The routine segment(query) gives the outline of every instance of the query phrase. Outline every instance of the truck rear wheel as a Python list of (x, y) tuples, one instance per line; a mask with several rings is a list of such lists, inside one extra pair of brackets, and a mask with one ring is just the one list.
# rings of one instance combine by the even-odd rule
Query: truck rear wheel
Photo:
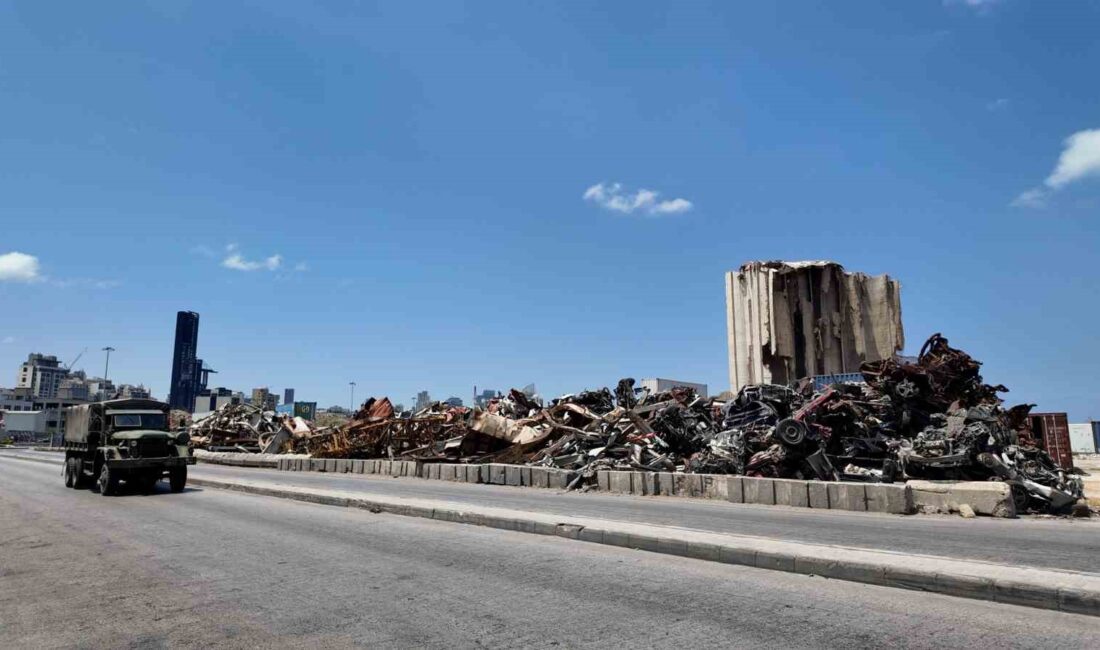
[(187, 467), (176, 467), (169, 470), (169, 482), (171, 492), (178, 493), (183, 491), (186, 485), (187, 473)]
[(73, 457), (73, 483), (72, 487), (75, 489), (82, 489), (85, 485), (84, 463), (84, 459), (80, 457)]
[(65, 486), (68, 488), (75, 488), (74, 458), (69, 457), (65, 459), (64, 472), (64, 476)]
[(100, 494), (103, 496), (109, 496), (113, 495), (117, 492), (119, 484), (119, 479), (115, 472), (111, 472), (108, 465), (104, 464), (100, 473), (99, 480)]

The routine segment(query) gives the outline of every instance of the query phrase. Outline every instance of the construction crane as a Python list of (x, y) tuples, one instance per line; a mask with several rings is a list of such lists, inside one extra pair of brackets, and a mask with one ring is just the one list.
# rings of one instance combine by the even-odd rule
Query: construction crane
[(68, 363), (65, 367), (66, 371), (71, 371), (73, 366), (77, 363), (82, 356), (87, 352), (88, 348), (86, 346), (73, 360), (72, 362)]

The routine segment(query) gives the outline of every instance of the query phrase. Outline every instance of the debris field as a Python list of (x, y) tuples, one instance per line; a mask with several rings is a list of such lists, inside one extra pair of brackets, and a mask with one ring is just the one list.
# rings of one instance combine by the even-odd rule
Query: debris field
[(564, 395), (544, 405), (515, 389), (478, 410), (438, 403), (415, 413), (397, 413), (388, 398), (369, 398), (346, 425), (316, 430), (304, 421), (236, 404), (192, 424), (191, 437), (198, 446), (301, 453), (327, 458), (394, 458), (467, 463), (515, 463), (578, 470), (574, 488), (594, 484), (598, 469), (620, 469), (890, 483), (909, 479), (1003, 481), (1010, 485), (1019, 511), (1065, 513), (1084, 495), (1079, 470), (1057, 466), (1027, 430), (1031, 403), (1005, 408), (999, 394), (1008, 389), (984, 383), (978, 362), (937, 333), (928, 339), (914, 363), (895, 357), (862, 364), (863, 383), (837, 383), (816, 391), (809, 378), (788, 385), (762, 384), (744, 386), (732, 399), (702, 398), (686, 386), (655, 394), (636, 388), (634, 379), (622, 379), (615, 387)]

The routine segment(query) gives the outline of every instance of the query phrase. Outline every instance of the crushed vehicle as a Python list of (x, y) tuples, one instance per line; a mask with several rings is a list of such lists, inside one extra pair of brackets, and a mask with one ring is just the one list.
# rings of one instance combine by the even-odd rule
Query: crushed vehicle
[(65, 409), (65, 427), (64, 440), (65, 462), (63, 471), (66, 486), (77, 489), (85, 487), (91, 482), (98, 484), (100, 494), (107, 496), (118, 493), (120, 482), (134, 485), (145, 492), (151, 491), (157, 482), (167, 476), (171, 492), (181, 492), (186, 485), (187, 466), (196, 463), (190, 451), (188, 433), (170, 433), (168, 425), (169, 405), (152, 399), (120, 399), (69, 407)]
[(219, 409), (194, 420), (187, 428), (193, 448), (205, 449), (209, 451), (239, 451), (253, 453), (277, 453), (289, 451), (293, 444), (291, 440), (315, 433), (313, 426), (303, 418), (267, 411), (256, 406), (245, 404), (228, 404)]

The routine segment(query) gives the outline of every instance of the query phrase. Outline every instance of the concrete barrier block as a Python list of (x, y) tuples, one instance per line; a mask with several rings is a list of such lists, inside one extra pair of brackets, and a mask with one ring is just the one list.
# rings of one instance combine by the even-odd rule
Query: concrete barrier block
[(828, 490), (828, 483), (820, 481), (808, 481), (810, 507), (817, 509), (826, 509), (830, 508)]
[(433, 480), (440, 480), (440, 463), (432, 463), (430, 464), (426, 464), (428, 473), (426, 478)]
[(608, 474), (609, 491), (614, 493), (623, 494), (630, 494), (632, 490), (632, 476), (633, 472), (627, 471), (610, 471)]
[(728, 481), (726, 476), (722, 475), (708, 475), (700, 475), (701, 486), (703, 495), (705, 498), (728, 500)]
[(596, 472), (597, 478), (597, 489), (600, 491), (606, 492), (610, 490), (610, 470), (600, 470)]
[(744, 498), (744, 503), (767, 505), (775, 505), (775, 488), (773, 479), (764, 478), (742, 477), (742, 481)]
[(734, 503), (744, 503), (744, 493), (742, 476), (726, 476), (725, 479), (727, 483), (727, 501)]
[(511, 486), (522, 486), (522, 475), (520, 466), (512, 465), (505, 465), (505, 484)]
[(900, 484), (869, 484), (865, 486), (867, 498), (867, 511), (897, 514), (910, 514), (915, 511), (913, 500), (912, 491), (909, 486)]
[(402, 469), (403, 465), (403, 461), (394, 460), (390, 462), (389, 471), (389, 475), (393, 477), (397, 477), (401, 476)]
[(664, 496), (674, 496), (676, 487), (675, 474), (668, 472), (659, 472), (656, 479), (657, 483), (657, 494)]
[(324, 467), (325, 463), (324, 459), (310, 458), (309, 471), (324, 471)]
[(576, 476), (576, 472), (572, 470), (556, 469), (549, 469), (550, 488), (557, 489), (566, 489)]
[(440, 480), (449, 481), (456, 481), (456, 473), (457, 467), (456, 465), (447, 463), (448, 464), (440, 464)]
[(364, 474), (365, 460), (352, 460), (352, 473), (360, 474)]
[(547, 468), (543, 467), (532, 467), (530, 470), (532, 487), (547, 488), (549, 487), (549, 474)]
[(942, 512), (958, 512), (960, 504), (969, 504), (975, 513), (1000, 517), (1016, 517), (1016, 511), (1010, 487), (1004, 482), (962, 482), (940, 481), (914, 481), (906, 482), (910, 488), (915, 508), (923, 510), (934, 510)]
[(828, 483), (829, 508), (853, 511), (867, 511), (867, 504), (866, 485), (861, 483)]
[(809, 507), (809, 485), (807, 481), (788, 479), (774, 479), (775, 491), (775, 501), (777, 505), (783, 505), (797, 507)]
[(485, 484), (491, 484), (490, 468), (490, 464), (483, 464), (478, 466), (479, 478), (479, 482)]
[(631, 486), (632, 484), (632, 494), (643, 496), (652, 496), (657, 494), (657, 473), (648, 471), (638, 471), (632, 473)]
[(702, 479), (701, 475), (694, 474), (672, 473), (673, 491), (674, 495), (684, 497), (703, 497)]
[(481, 466), (477, 465), (466, 465), (466, 482), (471, 483), (479, 483), (481, 475)]
[(388, 460), (379, 460), (379, 469), (378, 473), (384, 475), (390, 475), (392, 472), (392, 461)]
[(346, 473), (350, 472), (350, 461), (346, 459), (336, 459), (336, 467), (335, 471), (338, 473)]
[(495, 464), (490, 464), (490, 482), (493, 484), (503, 485), (507, 484), (507, 478), (506, 465), (494, 463)]
[(329, 473), (335, 473), (337, 466), (337, 459), (326, 459), (325, 464), (325, 471)]
[(531, 467), (525, 465), (520, 467), (520, 485), (529, 487), (532, 486), (532, 480)]

